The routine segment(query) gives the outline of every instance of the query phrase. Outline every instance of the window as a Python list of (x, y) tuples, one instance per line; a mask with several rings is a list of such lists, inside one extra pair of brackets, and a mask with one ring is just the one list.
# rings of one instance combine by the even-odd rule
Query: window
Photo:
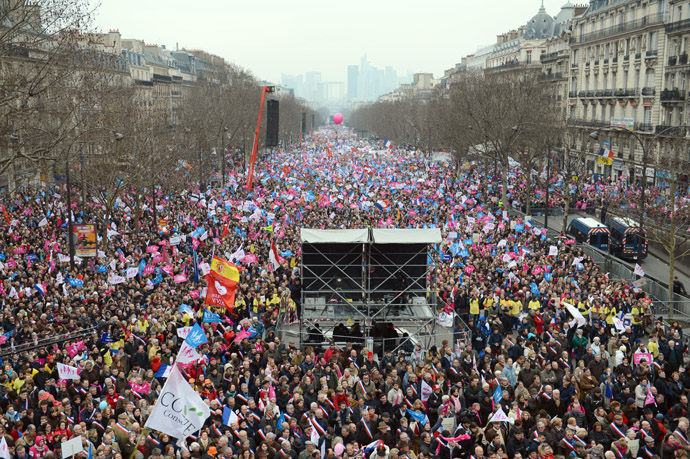
[(628, 70), (625, 70), (623, 73), (623, 83), (622, 81), (623, 87), (624, 89), (628, 89), (628, 74), (629, 74)]
[(531, 63), (532, 59), (532, 51), (530, 50), (528, 50), (526, 56), (526, 63), (529, 64)]
[(640, 73), (639, 69), (637, 69), (635, 70), (634, 79), (634, 84), (633, 88), (638, 89), (639, 89), (640, 80), (639, 82), (640, 77)]
[(651, 107), (647, 106), (646, 106), (644, 108), (644, 123), (650, 125), (652, 121), (652, 112)]
[(655, 72), (653, 68), (650, 68), (646, 70), (645, 81), (645, 87), (654, 87), (654, 84)]
[(658, 31), (654, 31), (649, 33), (649, 40), (647, 48), (648, 50), (653, 51), (657, 50), (658, 42)]

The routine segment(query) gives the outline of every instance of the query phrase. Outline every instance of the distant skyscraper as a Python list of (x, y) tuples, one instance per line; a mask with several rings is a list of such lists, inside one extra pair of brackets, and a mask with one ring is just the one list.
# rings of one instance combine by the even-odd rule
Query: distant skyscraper
[(359, 67), (356, 65), (349, 65), (348, 68), (347, 91), (347, 100), (350, 101), (359, 98), (358, 91)]
[(281, 74), (281, 82), (282, 86), (293, 89), (295, 97), (305, 97), (303, 85), (303, 76), (299, 75), (293, 76), (294, 75)]
[(321, 89), (320, 84), (322, 80), (322, 76), (321, 72), (307, 72), (306, 74), (305, 83), (304, 87), (305, 91), (304, 97), (308, 100), (316, 101), (320, 101), (324, 98)]

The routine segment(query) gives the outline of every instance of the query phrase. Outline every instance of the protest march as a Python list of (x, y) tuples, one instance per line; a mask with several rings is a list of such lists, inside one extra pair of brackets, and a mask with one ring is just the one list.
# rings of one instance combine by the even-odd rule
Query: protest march
[[(654, 314), (654, 304), (640, 288), (607, 274), (569, 236), (550, 237), (545, 229), (509, 210), (523, 201), (524, 178), (518, 170), (503, 178), (475, 163), (459, 168), (387, 142), (362, 139), (346, 128), (324, 128), (294, 145), (265, 154), (256, 165), (253, 188), (247, 188), (244, 167), (227, 168), (224, 187), (199, 189), (191, 175), (186, 189), (168, 193), (164, 187), (135, 215), (136, 190), (123, 190), (106, 221), (100, 219), (99, 201), (75, 199), (68, 209), (63, 183), (1, 197), (3, 235), (0, 250), (0, 354), (2, 361), (0, 373), (0, 458), (178, 459), (465, 458), (686, 458), (690, 450), (690, 368), (686, 365), (687, 341), (678, 323), (668, 323)], [(340, 325), (340, 340), (326, 334), (310, 343), (281, 339), (279, 325), (301, 320), (300, 229), (440, 228), (443, 240), (428, 263), (438, 278), (436, 314), (449, 314), (451, 337), (427, 348), (410, 337), (393, 352), (366, 348), (357, 321)], [(553, 204), (570, 200), (573, 207), (602, 200), (609, 185), (591, 178), (576, 194), (553, 192)], [(70, 257), (67, 230), (69, 216), (80, 234), (74, 259)], [(508, 187), (509, 202), (501, 201), (501, 186)]]

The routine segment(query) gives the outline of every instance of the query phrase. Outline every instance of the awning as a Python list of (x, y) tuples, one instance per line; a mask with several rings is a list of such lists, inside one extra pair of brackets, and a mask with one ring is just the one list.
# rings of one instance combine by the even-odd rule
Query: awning
[(368, 229), (341, 229), (325, 230), (317, 229), (301, 228), (301, 243), (365, 243), (369, 242), (369, 233)]
[(441, 232), (439, 228), (431, 228), (427, 229), (372, 229), (374, 243), (383, 244), (395, 244), (416, 243), (421, 244), (438, 243), (442, 243)]

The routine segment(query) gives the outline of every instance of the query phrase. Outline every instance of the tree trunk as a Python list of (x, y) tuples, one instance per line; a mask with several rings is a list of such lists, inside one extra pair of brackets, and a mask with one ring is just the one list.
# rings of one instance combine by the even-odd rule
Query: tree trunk
[(500, 160), (501, 172), (501, 184), (502, 188), (501, 192), (502, 202), (505, 210), (507, 211), (508, 205), (507, 189), (508, 181), (508, 163), (507, 159), (503, 160), (504, 159)]
[(570, 196), (569, 192), (568, 185), (566, 184), (564, 196), (563, 216), (562, 225), (562, 231), (564, 234), (567, 230), (568, 218), (569, 214), (570, 202)]
[(531, 214), (531, 197), (532, 193), (531, 186), (532, 181), (531, 176), (531, 170), (525, 176), (525, 215), (530, 216)]

